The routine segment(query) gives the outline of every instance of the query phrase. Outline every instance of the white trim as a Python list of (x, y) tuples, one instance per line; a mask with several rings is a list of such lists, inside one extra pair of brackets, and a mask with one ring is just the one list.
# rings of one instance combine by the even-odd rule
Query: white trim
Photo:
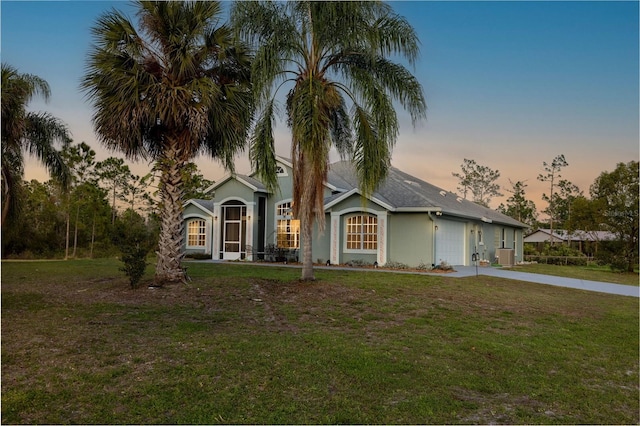
[(213, 244), (212, 257), (216, 260), (220, 259), (221, 240), (222, 230), (221, 226), (222, 221), (221, 214), (221, 207), (219, 203), (214, 203), (213, 230), (212, 236), (213, 240)]
[[(340, 194), (340, 196), (324, 205), (325, 210), (329, 209), (341, 202), (347, 199), (353, 195), (358, 193), (362, 198), (363, 196), (359, 189), (355, 188), (347, 192)], [(382, 207), (389, 211), (395, 211), (396, 208), (381, 200), (377, 198), (372, 196), (363, 197)]]
[(257, 187), (244, 179), (243, 177), (236, 174), (226, 174), (221, 180), (213, 184), (205, 190), (205, 193), (210, 193), (208, 192), (213, 191), (221, 186), (231, 179), (233, 179), (244, 185), (255, 192), (266, 192), (266, 190)]
[(330, 248), (330, 264), (340, 264), (340, 244), (339, 244), (341, 232), (340, 227), (340, 218), (341, 214), (337, 212), (331, 212), (331, 225)]
[(406, 213), (413, 212), (423, 213), (436, 212), (442, 212), (442, 208), (438, 207), (399, 207), (395, 209), (395, 212), (408, 212)]
[[(276, 247), (278, 243), (278, 220), (296, 220), (292, 214), (286, 215), (278, 215), (278, 208), (280, 205), (289, 203), (292, 204), (294, 200), (291, 198), (287, 198), (274, 202), (273, 214), (274, 212), (273, 221), (273, 243)], [(298, 247), (295, 249), (301, 249), (301, 234), (298, 237)]]
[[(331, 212), (331, 224), (330, 258), (332, 264), (339, 264), (340, 258), (340, 252), (345, 253), (376, 254), (378, 265), (382, 266), (387, 262), (388, 256), (387, 230), (388, 226), (388, 212), (384, 210), (376, 210), (366, 207), (354, 207), (335, 212)], [(343, 228), (340, 225), (340, 218), (357, 213), (367, 213), (377, 217), (377, 250), (355, 250), (346, 248), (346, 238), (340, 243)]]
[[(277, 164), (276, 167), (276, 173), (277, 177), (288, 177), (289, 175), (287, 171), (287, 168), (282, 166), (282, 165)], [(279, 167), (282, 171), (280, 173), (278, 170)]]
[[(190, 214), (184, 217), (185, 227), (185, 249), (198, 250), (204, 249), (206, 254), (212, 253), (211, 249), (212, 231), (212, 216), (205, 216), (197, 214)], [(196, 245), (198, 246), (192, 246), (188, 245), (189, 240), (189, 236), (188, 223), (193, 220), (203, 220), (205, 223), (205, 246)]]
[[(247, 215), (246, 224), (246, 232), (244, 237), (245, 239), (245, 247), (248, 246), (254, 247), (253, 240), (253, 222), (255, 217), (254, 214), (254, 206), (255, 202), (250, 204), (247, 204), (246, 209), (246, 217)], [(253, 261), (252, 255), (253, 251), (246, 251), (245, 256), (246, 260)]]
[[(192, 205), (206, 213), (213, 215), (213, 212), (204, 207), (196, 201), (194, 199), (190, 199), (184, 204), (183, 209), (185, 209), (190, 205)], [(186, 215), (185, 218), (187, 217)]]
[[(341, 230), (344, 229), (345, 233), (345, 237), (342, 241), (342, 252), (352, 254), (377, 254), (379, 247), (379, 240), (378, 242), (379, 235), (378, 220), (378, 216), (377, 212), (365, 211), (370, 209), (358, 209), (357, 211), (353, 211), (349, 213), (343, 213), (344, 221), (343, 226)], [(351, 249), (347, 248), (347, 220), (350, 217), (363, 216), (365, 215), (376, 216), (376, 249)]]
[(388, 215), (389, 214), (385, 211), (378, 213), (378, 246), (377, 261), (379, 266), (385, 265), (387, 261), (387, 235)]
[(246, 205), (255, 205), (256, 203), (252, 201), (248, 201), (244, 199), (237, 196), (231, 196), (214, 203), (214, 209), (215, 211), (215, 206), (220, 206), (230, 201), (237, 201), (241, 202)]

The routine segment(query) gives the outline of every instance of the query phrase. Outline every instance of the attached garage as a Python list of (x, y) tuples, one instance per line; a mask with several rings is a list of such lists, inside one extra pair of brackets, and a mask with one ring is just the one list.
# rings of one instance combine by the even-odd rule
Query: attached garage
[(437, 221), (436, 242), (436, 255), (437, 263), (444, 261), (451, 265), (465, 265), (465, 223), (461, 222), (444, 220)]

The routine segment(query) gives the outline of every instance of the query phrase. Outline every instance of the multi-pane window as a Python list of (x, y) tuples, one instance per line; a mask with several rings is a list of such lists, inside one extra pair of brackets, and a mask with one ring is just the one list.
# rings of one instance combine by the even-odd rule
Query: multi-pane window
[(378, 248), (377, 237), (378, 230), (377, 217), (372, 215), (356, 215), (348, 217), (346, 221), (346, 248), (352, 250), (375, 250)]
[(278, 248), (299, 249), (300, 245), (300, 221), (292, 218), (291, 202), (287, 202), (276, 205), (276, 244)]
[(204, 247), (206, 244), (206, 221), (197, 219), (199, 220), (192, 220), (188, 222), (187, 245), (190, 246), (200, 246)]
[(276, 207), (276, 216), (281, 216), (286, 217), (284, 216), (291, 217), (292, 215), (292, 209), (291, 202), (286, 202), (284, 203), (278, 204)]
[(277, 247), (282, 248), (292, 248), (296, 249), (299, 248), (300, 232), (300, 221), (291, 219), (279, 219), (277, 225)]

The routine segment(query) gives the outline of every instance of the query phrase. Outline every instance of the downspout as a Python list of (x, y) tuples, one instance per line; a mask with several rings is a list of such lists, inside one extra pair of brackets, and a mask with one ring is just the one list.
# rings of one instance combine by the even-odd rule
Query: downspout
[(436, 223), (435, 218), (433, 218), (431, 214), (433, 212), (429, 211), (427, 212), (428, 216), (432, 223), (433, 246), (432, 249), (433, 258), (432, 267), (436, 266), (435, 260), (436, 262)]

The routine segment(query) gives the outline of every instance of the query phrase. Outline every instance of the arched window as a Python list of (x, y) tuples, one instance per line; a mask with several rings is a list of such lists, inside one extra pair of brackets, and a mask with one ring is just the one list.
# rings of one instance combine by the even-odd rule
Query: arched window
[(194, 247), (206, 247), (206, 224), (205, 220), (199, 219), (195, 219), (189, 221), (187, 225), (187, 246)]
[(378, 246), (377, 236), (378, 230), (377, 216), (368, 214), (358, 214), (346, 217), (346, 248), (349, 250), (360, 250), (364, 251), (373, 250), (377, 250)]
[(300, 220), (293, 219), (291, 206), (291, 202), (285, 202), (276, 205), (276, 247), (283, 248), (300, 249)]

